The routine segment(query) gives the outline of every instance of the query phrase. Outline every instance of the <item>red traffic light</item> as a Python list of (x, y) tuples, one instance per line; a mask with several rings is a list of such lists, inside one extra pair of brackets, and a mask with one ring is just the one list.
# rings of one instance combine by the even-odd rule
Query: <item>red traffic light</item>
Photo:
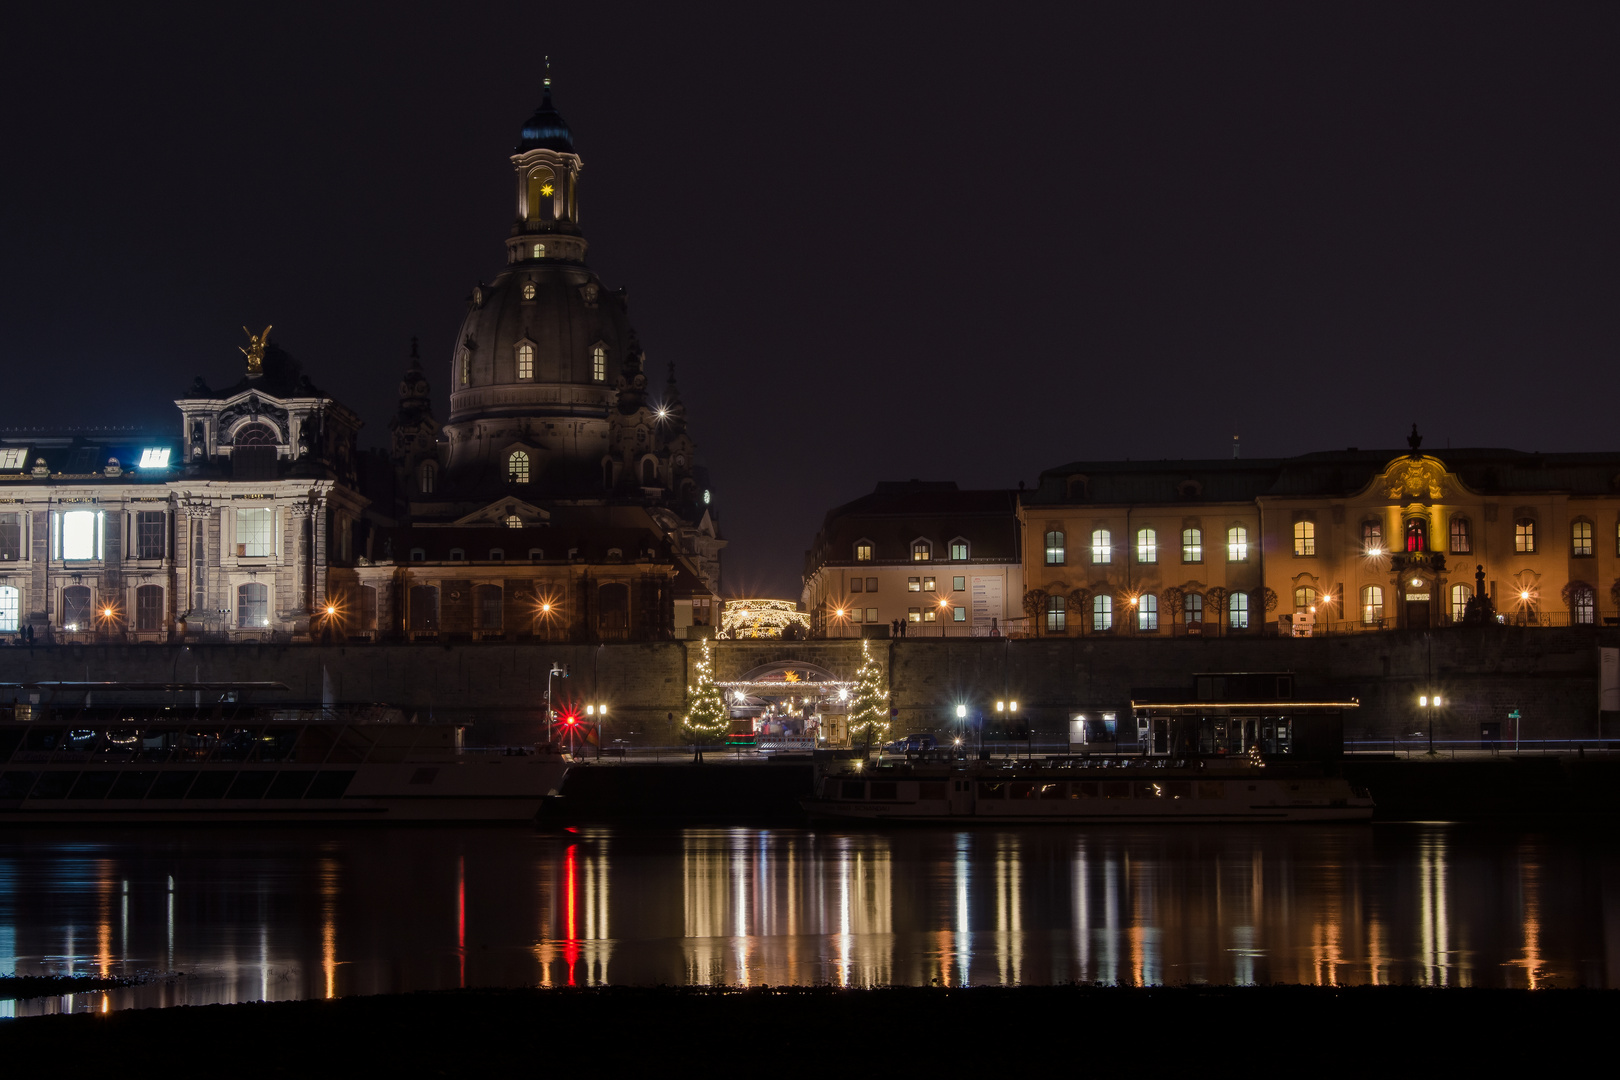
[(568, 726), (572, 726), (578, 723), (578, 717), (573, 714), (565, 714), (562, 719), (564, 724)]

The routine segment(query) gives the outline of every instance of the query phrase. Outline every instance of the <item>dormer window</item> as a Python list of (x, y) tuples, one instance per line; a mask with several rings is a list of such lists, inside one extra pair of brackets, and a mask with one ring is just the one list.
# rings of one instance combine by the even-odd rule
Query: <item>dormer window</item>
[(458, 548), (452, 548), (449, 553), (450, 561), (455, 562), (462, 562), (466, 561), (466, 557), (464, 549)]
[(0, 470), (21, 470), (26, 465), (27, 448), (6, 448), (0, 450)]
[(912, 546), (912, 556), (914, 562), (930, 561), (932, 550), (931, 545), (928, 541), (920, 540), (914, 542)]
[(873, 545), (871, 541), (867, 540), (860, 540), (855, 544), (854, 555), (856, 561), (869, 562), (873, 560)]
[(516, 368), (517, 378), (521, 380), (528, 380), (533, 378), (534, 370), (534, 346), (528, 342), (522, 342), (516, 346)]
[(544, 560), (544, 553), (543, 549), (537, 548), (532, 548), (528, 550), (531, 562), (539, 562)]
[(617, 548), (610, 548), (607, 552), (607, 560), (611, 562), (617, 562), (622, 561), (622, 550)]
[(411, 548), (409, 555), (409, 561), (414, 562), (425, 562), (426, 556), (424, 548)]
[(530, 479), (530, 460), (527, 453), (521, 450), (512, 452), (508, 459), (508, 481), (515, 484), (527, 484)]
[(491, 548), (489, 554), (489, 560), (493, 562), (501, 562), (505, 561), (505, 554), (503, 549), (497, 548)]

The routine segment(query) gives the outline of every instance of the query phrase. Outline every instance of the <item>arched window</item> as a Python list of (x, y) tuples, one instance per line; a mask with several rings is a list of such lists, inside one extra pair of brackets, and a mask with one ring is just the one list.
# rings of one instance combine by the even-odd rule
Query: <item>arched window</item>
[(15, 632), (19, 630), (20, 624), (20, 592), (15, 586), (0, 586), (0, 632)]
[(548, 167), (540, 166), (531, 171), (528, 178), (528, 219), (532, 222), (552, 220), (554, 215), (554, 199), (556, 191), (556, 182), (554, 172)]
[(1454, 515), (1450, 518), (1449, 527), (1449, 544), (1450, 552), (1454, 554), (1466, 554), (1471, 553), (1471, 544), (1470, 523), (1468, 519), (1460, 515)]
[(1157, 537), (1156, 530), (1152, 528), (1141, 528), (1137, 534), (1137, 561), (1142, 564), (1155, 564), (1157, 560)]
[(1315, 526), (1313, 521), (1303, 520), (1294, 522), (1294, 555), (1303, 556), (1315, 556)]
[(269, 590), (266, 585), (259, 583), (246, 583), (237, 588), (237, 624), (239, 628), (260, 628), (269, 626)]
[(148, 632), (163, 631), (164, 627), (164, 588), (158, 585), (142, 585), (136, 589), (136, 630)]
[(642, 483), (644, 487), (653, 487), (658, 486), (657, 466), (655, 461), (649, 458), (644, 460), (642, 464)]
[(1533, 519), (1522, 518), (1515, 522), (1515, 551), (1522, 554), (1529, 553), (1535, 553), (1536, 549), (1535, 523)]
[(506, 557), (503, 548), (491, 548), (489, 552), (489, 561), (494, 562), (504, 562)]
[(1577, 625), (1594, 625), (1596, 620), (1595, 590), (1590, 586), (1583, 583), (1575, 583), (1571, 589), (1571, 606), (1572, 624)]
[(88, 586), (68, 586), (63, 591), (63, 628), (70, 632), (80, 632), (92, 630), (92, 595)]
[(1112, 629), (1112, 598), (1107, 594), (1093, 596), (1093, 629), (1099, 631), (1107, 631)]
[(1361, 534), (1363, 554), (1367, 556), (1375, 556), (1382, 555), (1384, 551), (1381, 523), (1376, 520), (1367, 520), (1362, 523)]
[(1045, 564), (1049, 566), (1064, 565), (1066, 558), (1065, 533), (1060, 530), (1050, 530), (1045, 533)]
[(1201, 623), (1203, 619), (1203, 595), (1196, 592), (1185, 593), (1184, 602), (1185, 619), (1188, 624)]
[(461, 386), (466, 386), (470, 385), (471, 364), (471, 355), (469, 350), (463, 348), (460, 353), (459, 368), (459, 381)]
[(529, 455), (523, 451), (514, 451), (508, 457), (508, 481), (517, 484), (527, 484), (530, 479), (530, 462)]
[(465, 550), (458, 547), (449, 549), (449, 561), (454, 562), (462, 562), (466, 561)]
[(1313, 610), (1317, 601), (1318, 594), (1315, 588), (1307, 586), (1299, 586), (1294, 591), (1294, 607), (1297, 612), (1307, 612)]
[(1594, 553), (1594, 532), (1592, 522), (1585, 520), (1577, 520), (1572, 523), (1571, 530), (1571, 554), (1575, 557), (1591, 557)]
[(367, 585), (361, 585), (358, 590), (358, 609), (357, 613), (358, 629), (363, 632), (374, 632), (378, 629), (377, 588)]
[(484, 632), (499, 632), (502, 627), (502, 587), (490, 584), (481, 584), (474, 588), (475, 629)]
[(518, 345), (516, 351), (516, 375), (519, 380), (528, 380), (533, 378), (534, 370), (534, 346), (526, 341)]
[(597, 345), (592, 348), (592, 380), (598, 382), (606, 382), (606, 355), (605, 346)]
[(1366, 626), (1380, 626), (1384, 618), (1384, 600), (1383, 589), (1379, 586), (1364, 586), (1361, 592), (1362, 624)]
[(629, 586), (622, 583), (606, 583), (599, 588), (599, 627), (604, 630), (623, 630), (629, 628)]
[(431, 494), (435, 490), (437, 467), (435, 463), (430, 461), (424, 461), (419, 468), (419, 489), (422, 494)]
[(234, 447), (257, 446), (276, 446), (279, 442), (276, 432), (267, 425), (260, 423), (250, 423), (235, 431), (231, 442)]
[(1107, 529), (1098, 529), (1093, 531), (1091, 538), (1091, 556), (1093, 564), (1106, 564), (1111, 562), (1111, 532)]
[(537, 293), (536, 285), (531, 281), (524, 284), (522, 291), (523, 300), (534, 300)]
[(1137, 627), (1139, 631), (1158, 631), (1158, 610), (1157, 595), (1150, 593), (1146, 593), (1139, 597), (1137, 607)]
[(515, 514), (509, 514), (503, 518), (503, 523), (506, 527), (515, 529), (525, 527), (521, 517)]
[(1229, 528), (1227, 536), (1228, 556), (1228, 561), (1239, 562), (1247, 560), (1249, 547), (1246, 526), (1233, 526)]
[(1405, 527), (1405, 551), (1410, 552), (1420, 552), (1428, 550), (1427, 522), (1423, 519), (1414, 517), (1407, 520)]
[(1455, 584), (1450, 591), (1450, 604), (1451, 618), (1454, 623), (1461, 623), (1464, 618), (1468, 601), (1472, 598), (1472, 590), (1469, 586), (1462, 584)]
[(1249, 594), (1239, 591), (1235, 591), (1230, 594), (1228, 601), (1228, 623), (1230, 629), (1243, 630), (1249, 628)]
[(534, 259), (543, 259), (546, 255), (546, 246), (542, 243), (533, 243), (531, 252)]
[(409, 589), (408, 598), (409, 610), (408, 629), (413, 632), (437, 632), (439, 625), (439, 588), (431, 585), (416, 585)]
[(920, 540), (912, 543), (912, 557), (914, 562), (930, 561), (931, 557), (931, 545), (928, 541)]
[(1051, 632), (1066, 632), (1066, 606), (1064, 598), (1060, 596), (1048, 596), (1046, 603), (1046, 631)]
[(1182, 535), (1182, 563), (1202, 563), (1203, 559), (1202, 538), (1201, 528), (1183, 528)]

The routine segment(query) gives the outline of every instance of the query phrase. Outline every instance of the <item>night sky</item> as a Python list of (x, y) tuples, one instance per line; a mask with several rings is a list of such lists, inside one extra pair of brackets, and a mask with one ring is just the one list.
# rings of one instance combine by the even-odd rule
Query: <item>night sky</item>
[(316, 382), (364, 416), (363, 444), (382, 445), (412, 335), (418, 336), (444, 419), (450, 350), (472, 285), (499, 272), (513, 207), (509, 151), (540, 96), (541, 55), (552, 54), (556, 99), (585, 162), (580, 201), (593, 264), (609, 287), (627, 286), (655, 388), (673, 361), (730, 542), (724, 592), (798, 596), (802, 555), (826, 510), (889, 478), (955, 479), (964, 486), (1010, 486), (1075, 458), (1228, 457), (1237, 434), (1245, 457), (1397, 445), (1415, 420), (1432, 446), (1620, 451), (1615, 415), (1620, 317), (1620, 4), (1319, 5), (805, 6), (797, 19), (773, 5), (647, 7), (529, 3), (442, 6), (412, 16), (395, 5), (221, 5), (174, 13), (50, 4), (10, 13), (0, 52), (5, 167), (0, 187), (0, 424), (179, 424), (170, 401), (201, 373), (217, 388), (240, 374), (242, 327), (268, 324)]

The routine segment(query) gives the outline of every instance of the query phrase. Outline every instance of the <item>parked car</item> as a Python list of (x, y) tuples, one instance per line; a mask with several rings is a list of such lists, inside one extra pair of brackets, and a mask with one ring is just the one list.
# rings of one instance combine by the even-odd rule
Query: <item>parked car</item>
[(916, 753), (936, 749), (938, 745), (936, 737), (930, 733), (916, 733), (910, 734), (887, 745), (884, 750), (891, 753)]

